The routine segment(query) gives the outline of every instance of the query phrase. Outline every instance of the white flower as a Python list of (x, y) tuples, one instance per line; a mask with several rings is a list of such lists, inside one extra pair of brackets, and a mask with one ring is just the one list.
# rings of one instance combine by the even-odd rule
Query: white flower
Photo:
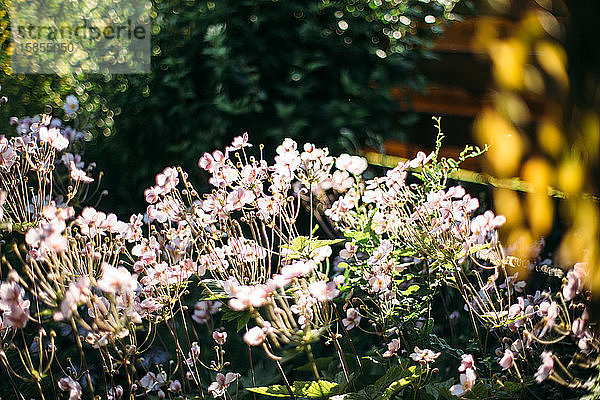
[(462, 396), (473, 388), (476, 379), (476, 375), (473, 369), (468, 368), (465, 373), (460, 375), (460, 384), (454, 385), (450, 388), (451, 394), (455, 396)]
[(65, 137), (63, 136), (58, 128), (52, 128), (48, 129), (47, 127), (43, 126), (39, 128), (38, 134), (40, 142), (47, 143), (51, 146), (55, 148), (56, 150), (61, 151), (68, 147), (70, 141)]
[(66, 96), (65, 103), (63, 107), (63, 108), (66, 114), (70, 116), (74, 114), (78, 111), (79, 107), (79, 103), (77, 98), (73, 95)]

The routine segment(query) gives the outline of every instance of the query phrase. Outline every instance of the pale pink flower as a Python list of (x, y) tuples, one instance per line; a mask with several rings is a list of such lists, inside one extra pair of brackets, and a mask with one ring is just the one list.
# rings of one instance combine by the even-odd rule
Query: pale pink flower
[(227, 147), (227, 152), (238, 150), (243, 148), (244, 147), (253, 147), (251, 146), (253, 145), (248, 142), (248, 134), (249, 133), (245, 132), (240, 136), (238, 136), (234, 138), (231, 144), (231, 146)]
[(196, 322), (200, 324), (204, 324), (208, 322), (212, 316), (217, 313), (223, 303), (216, 301), (207, 300), (197, 302), (194, 307), (194, 313), (191, 318)]
[(346, 241), (345, 245), (345, 249), (341, 250), (339, 254), (341, 258), (345, 259), (349, 259), (353, 257), (356, 253), (357, 249), (357, 245), (351, 243)]
[(317, 299), (318, 301), (323, 302), (332, 300), (339, 295), (339, 291), (336, 287), (335, 282), (317, 281), (311, 283), (308, 288), (311, 295)]
[(56, 207), (56, 203), (52, 202), (42, 210), (42, 216), (50, 221), (56, 219), (60, 221), (64, 222), (74, 216), (74, 209), (71, 207)]
[(159, 197), (163, 192), (161, 188), (157, 186), (152, 186), (154, 187), (147, 188), (144, 192), (144, 196), (147, 203), (152, 204), (156, 203), (158, 201)]
[(141, 312), (141, 314), (153, 313), (163, 308), (165, 306), (160, 301), (155, 298), (151, 297), (145, 299), (140, 303), (139, 304), (139, 308)]
[(347, 330), (350, 330), (354, 328), (360, 324), (361, 318), (361, 317), (357, 310), (353, 308), (348, 308), (346, 311), (346, 318), (342, 319), (342, 323)]
[(246, 332), (243, 337), (244, 342), (251, 346), (258, 346), (262, 344), (266, 338), (266, 334), (261, 327), (255, 326)]
[(356, 156), (352, 156), (348, 154), (341, 154), (336, 160), (335, 165), (339, 170), (343, 171), (347, 171), (355, 175), (359, 175), (363, 173), (368, 167), (368, 163), (366, 159), (362, 157)]
[(468, 392), (473, 388), (476, 380), (476, 375), (474, 369), (467, 369), (464, 373), (460, 375), (460, 384), (454, 385), (450, 388), (450, 393), (455, 396), (461, 397)]
[(174, 380), (170, 383), (169, 387), (169, 391), (176, 393), (180, 391), (181, 391), (182, 387), (181, 382), (180, 384), (179, 380)]
[(168, 167), (163, 170), (164, 171), (156, 176), (156, 182), (157, 186), (164, 192), (162, 193), (167, 193), (171, 191), (176, 187), (179, 182), (179, 174), (176, 168)]
[(86, 236), (91, 237), (95, 236), (98, 234), (103, 234), (104, 229), (102, 229), (102, 226), (106, 217), (105, 213), (97, 211), (91, 207), (87, 207), (82, 210), (81, 215), (77, 218), (75, 222), (80, 228), (81, 233)]
[(383, 261), (390, 255), (392, 250), (393, 250), (393, 246), (389, 240), (383, 240), (379, 246), (375, 249), (371, 257), (366, 261), (370, 265), (376, 264)]
[(216, 376), (216, 381), (211, 383), (208, 388), (208, 392), (212, 394), (214, 398), (225, 396), (226, 391), (231, 383), (235, 381), (240, 375), (235, 373), (228, 372), (226, 375), (219, 373)]
[(544, 336), (549, 330), (551, 330), (555, 323), (555, 321), (558, 316), (560, 309), (557, 302), (548, 303), (546, 300), (540, 306), (539, 311), (544, 317), (545, 323), (539, 335), (540, 338)]
[(428, 155), (421, 151), (419, 151), (416, 155), (416, 157), (408, 162), (409, 167), (414, 169), (424, 165), (428, 163), (433, 157), (434, 156), (434, 152), (433, 152)]
[(49, 128), (45, 126), (41, 126), (38, 131), (39, 137), (40, 142), (47, 143), (52, 147), (59, 151), (61, 151), (68, 147), (69, 143), (68, 139), (61, 134), (60, 129), (56, 128)]
[(326, 245), (327, 246), (321, 246), (312, 251), (309, 255), (309, 259), (310, 257), (315, 263), (319, 263), (330, 257), (332, 253), (332, 250), (330, 246)]
[(198, 162), (198, 166), (203, 169), (210, 172), (215, 168), (215, 161), (213, 157), (210, 153), (204, 153), (202, 157), (200, 158)]
[(120, 385), (116, 385), (118, 386), (111, 387), (108, 391), (108, 400), (117, 400), (121, 399), (124, 393), (124, 388)]
[(255, 196), (253, 192), (245, 189), (241, 187), (236, 188), (227, 196), (226, 211), (232, 211), (242, 209), (244, 205), (250, 204), (255, 200)]
[(275, 158), (275, 164), (273, 168), (276, 175), (287, 178), (291, 178), (293, 174), (300, 166), (302, 162), (299, 152), (297, 150), (297, 143), (291, 139), (287, 138), (276, 148), (277, 155)]
[(567, 281), (562, 290), (563, 296), (565, 301), (569, 301), (573, 299), (583, 288), (583, 282), (586, 275), (586, 270), (585, 272), (586, 264), (584, 263), (576, 263), (573, 269), (568, 272), (566, 277)]
[(240, 285), (236, 278), (231, 276), (227, 279), (228, 280), (222, 282), (223, 289), (229, 296), (233, 297), (235, 293), (236, 290)]
[(387, 275), (377, 274), (379, 275), (372, 276), (369, 280), (369, 285), (371, 286), (371, 290), (374, 292), (381, 292), (386, 291), (389, 286), (391, 282), (391, 277)]
[(10, 145), (8, 141), (5, 137), (0, 137), (0, 167), (4, 167), (6, 169), (10, 169), (15, 162), (17, 158), (17, 154), (13, 146)]
[(2, 322), (4, 327), (24, 328), (28, 322), (30, 301), (24, 299), (25, 290), (20, 285), (13, 281), (0, 284), (0, 308), (4, 313)]
[(95, 180), (92, 178), (87, 176), (86, 172), (84, 170), (80, 169), (76, 166), (74, 161), (71, 161), (69, 166), (70, 170), (70, 175), (73, 180), (78, 182), (89, 183), (93, 182)]
[(127, 232), (128, 226), (125, 222), (119, 221), (116, 215), (110, 212), (106, 217), (101, 223), (101, 228), (111, 233), (124, 234)]
[(586, 330), (587, 321), (582, 318), (578, 318), (573, 321), (572, 326), (572, 331), (575, 336), (579, 338), (581, 338)]
[(312, 260), (307, 261), (296, 261), (289, 265), (284, 266), (281, 270), (281, 274), (284, 278), (290, 280), (301, 276), (305, 276), (317, 268), (316, 263)]
[(424, 349), (422, 350), (415, 346), (413, 354), (412, 352), (409, 357), (415, 361), (420, 362), (426, 362), (424, 363), (434, 362), (441, 354), (440, 352), (436, 353), (429, 349)]
[(201, 351), (200, 347), (197, 342), (192, 342), (189, 353), (188, 354), (188, 359), (187, 357), (186, 362), (191, 368), (194, 364), (194, 361), (196, 361), (199, 359)]
[(252, 307), (256, 308), (260, 307), (265, 303), (269, 293), (269, 288), (265, 285), (260, 284), (253, 286), (238, 286), (234, 292), (234, 298), (230, 299), (229, 304), (230, 308), (237, 311), (242, 311)]
[(335, 170), (331, 176), (331, 178), (323, 181), (320, 186), (323, 190), (327, 190), (331, 188), (336, 191), (340, 193), (344, 193), (353, 186), (354, 180), (350, 174), (346, 171)]
[(499, 360), (499, 364), (502, 368), (504, 370), (508, 369), (512, 367), (514, 362), (514, 356), (513, 352), (509, 349), (507, 348), (504, 353), (503, 357)]
[(548, 351), (544, 351), (540, 356), (542, 363), (538, 369), (534, 376), (537, 382), (540, 383), (546, 379), (550, 374), (552, 370), (554, 365), (554, 361), (552, 352)]
[(168, 197), (153, 205), (149, 205), (147, 208), (147, 212), (149, 217), (159, 222), (160, 223), (164, 223), (168, 221), (175, 222), (179, 222), (181, 219), (181, 215), (182, 211), (181, 203), (172, 198)]
[(471, 230), (474, 235), (479, 236), (484, 236), (488, 233), (494, 229), (501, 226), (506, 222), (506, 218), (501, 215), (497, 216), (496, 217), (492, 211), (488, 210), (482, 215), (475, 217), (471, 222)]
[(269, 279), (268, 279), (266, 284), (271, 292), (282, 288), (289, 284), (291, 280), (285, 277), (281, 274), (275, 274)]
[(392, 339), (390, 343), (388, 343), (387, 347), (389, 348), (384, 352), (382, 356), (388, 358), (386, 357), (391, 357), (396, 354), (399, 349), (400, 349), (401, 343), (399, 339)]
[(459, 317), (460, 319), (460, 314), (458, 310), (454, 310), (453, 313), (452, 311), (448, 317), (448, 318), (450, 325), (456, 325), (458, 322)]
[(135, 274), (133, 277), (131, 274), (125, 267), (120, 267), (116, 268), (107, 263), (103, 263), (102, 268), (102, 275), (100, 279), (97, 283), (98, 288), (108, 293), (116, 293), (129, 292), (133, 291), (139, 286)]
[(471, 369), (475, 370), (475, 362), (473, 357), (472, 354), (464, 354), (462, 355), (461, 356), (461, 364), (458, 369), (459, 372), (463, 372), (467, 370), (467, 369)]
[(67, 291), (61, 303), (60, 310), (53, 315), (54, 320), (58, 321), (70, 318), (73, 312), (76, 310), (78, 305), (85, 302), (91, 294), (90, 285), (90, 279), (86, 276), (82, 276), (76, 281), (70, 283)]
[(152, 391), (155, 387), (157, 385), (156, 374), (152, 372), (147, 372), (139, 381), (139, 385), (144, 389), (146, 393)]
[(238, 180), (240, 175), (237, 169), (232, 167), (228, 165), (225, 165), (224, 167), (220, 169), (220, 173), (219, 178), (222, 179), (223, 183), (225, 183), (225, 185), (232, 185)]
[(80, 384), (76, 381), (70, 377), (62, 377), (58, 382), (58, 386), (62, 391), (69, 392), (69, 400), (77, 400), (81, 399), (82, 393), (82, 389)]
[(68, 243), (66, 237), (62, 235), (62, 234), (66, 227), (64, 220), (57, 218), (48, 222), (40, 221), (37, 227), (29, 229), (25, 237), (26, 243), (33, 248), (38, 249), (41, 254), (44, 254), (52, 251), (58, 253), (63, 252), (66, 248)]
[(127, 241), (131, 243), (139, 241), (142, 237), (142, 232), (141, 227), (143, 224), (143, 215), (141, 214), (130, 215), (130, 221), (128, 225), (127, 230), (125, 233), (125, 237)]
[(465, 189), (461, 186), (454, 186), (450, 188), (446, 191), (446, 195), (449, 197), (459, 199), (464, 197), (466, 193)]
[(225, 344), (227, 337), (227, 332), (222, 332), (214, 331), (212, 334), (212, 338), (214, 339), (217, 344), (221, 345)]

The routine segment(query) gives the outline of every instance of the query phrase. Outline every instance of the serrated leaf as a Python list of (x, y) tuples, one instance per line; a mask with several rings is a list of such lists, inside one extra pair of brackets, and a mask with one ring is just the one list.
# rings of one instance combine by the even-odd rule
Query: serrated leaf
[(299, 236), (295, 238), (288, 244), (284, 245), (282, 245), (282, 247), (298, 253), (303, 251), (306, 248), (308, 240), (308, 237), (304, 236)]
[(220, 300), (227, 297), (227, 293), (223, 289), (221, 285), (217, 280), (213, 279), (204, 279), (198, 284), (203, 286), (202, 295), (201, 300)]
[[(323, 380), (319, 380), (317, 381), (297, 381), (292, 384), (292, 394), (297, 397), (312, 398), (326, 398), (337, 393), (340, 387), (339, 384)], [(251, 392), (273, 397), (292, 397), (288, 389), (285, 385), (271, 385), (271, 386), (250, 388), (246, 389)]]
[(381, 400), (388, 400), (396, 393), (411, 383), (415, 379), (419, 378), (422, 373), (422, 371), (415, 366), (411, 366), (407, 368), (401, 365), (388, 369), (385, 374), (372, 385), (366, 386), (365, 391), (366, 395)]
[(246, 326), (249, 321), (251, 316), (249, 312), (244, 312), (246, 313), (242, 313), (242, 314), (237, 321), (237, 332), (240, 332), (243, 327)]
[(507, 381), (503, 383), (503, 389), (508, 393), (515, 393), (523, 391), (524, 385), (520, 383)]
[(241, 312), (232, 310), (231, 308), (225, 307), (222, 316), (223, 321), (237, 321), (237, 330), (238, 332), (249, 322), (251, 315), (248, 311), (243, 311)]
[(332, 239), (324, 240), (318, 239), (320, 240), (313, 240), (309, 242), (309, 246), (311, 251), (321, 247), (333, 245), (342, 242), (346, 240), (344, 239)]

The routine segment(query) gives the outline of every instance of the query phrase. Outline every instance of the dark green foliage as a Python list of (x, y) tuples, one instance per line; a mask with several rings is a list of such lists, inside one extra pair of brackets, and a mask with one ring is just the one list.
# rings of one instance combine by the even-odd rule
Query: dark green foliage
[[(415, 72), (415, 61), (424, 54), (422, 48), (441, 26), (423, 22), (424, 15), (433, 15), (442, 22), (444, 11), (438, 4), (410, 0), (393, 7), (386, 3), (378, 8), (373, 2), (304, 0), (291, 2), (264, 0), (226, 1), (214, 2), (159, 1), (155, 3), (156, 15), (153, 50), (154, 55), (151, 75), (112, 78), (110, 85), (121, 88), (108, 95), (109, 103), (120, 115), (115, 118), (114, 134), (111, 138), (98, 137), (90, 159), (99, 159), (99, 167), (107, 172), (107, 184), (112, 190), (109, 205), (124, 213), (141, 206), (142, 189), (152, 184), (153, 176), (168, 164), (182, 164), (188, 171), (195, 171), (198, 158), (205, 151), (226, 145), (232, 137), (248, 131), (254, 143), (264, 142), (269, 147), (286, 137), (351, 149), (366, 144), (376, 146), (382, 136), (402, 134), (402, 124), (395, 115), (399, 105), (391, 98), (390, 87), (402, 85), (417, 87), (421, 81)], [(410, 28), (398, 22), (385, 22), (385, 15), (407, 14), (415, 21)], [(403, 31), (404, 38), (390, 42), (388, 35), (395, 30)], [(124, 80), (115, 86), (116, 79)]]

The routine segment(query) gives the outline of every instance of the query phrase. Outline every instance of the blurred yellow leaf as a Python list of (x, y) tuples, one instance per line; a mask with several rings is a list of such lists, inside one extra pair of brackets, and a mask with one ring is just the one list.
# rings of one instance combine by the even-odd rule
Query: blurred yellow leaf
[(545, 118), (538, 126), (538, 143), (545, 152), (554, 157), (558, 157), (564, 148), (564, 138), (562, 133), (556, 123)]
[(557, 44), (546, 41), (540, 41), (535, 46), (535, 52), (540, 66), (560, 84), (564, 87), (568, 87), (568, 78), (566, 70), (566, 57), (565, 50)]
[(502, 215), (509, 216), (506, 221), (505, 228), (508, 229), (522, 225), (522, 216), (520, 200), (516, 191), (508, 189), (494, 189), (494, 203), (497, 214)]
[(490, 147), (487, 153), (487, 158), (490, 162), (496, 174), (501, 177), (511, 177), (516, 174), (521, 158), (522, 150), (523, 146), (521, 137), (516, 128), (508, 121), (501, 116), (494, 110), (488, 108), (481, 113), (475, 123), (475, 131), (482, 143), (489, 143)]
[(527, 47), (523, 42), (515, 38), (511, 38), (506, 40), (495, 40), (490, 43), (488, 50), (493, 62), (493, 73), (498, 83), (502, 86), (508, 89), (520, 89), (523, 87), (524, 73), (524, 68), (527, 58)]
[(584, 177), (584, 171), (580, 161), (573, 157), (569, 157), (561, 162), (558, 172), (558, 184), (560, 189), (565, 192), (571, 194), (580, 191), (582, 188)]
[(552, 183), (553, 169), (547, 160), (540, 157), (533, 157), (525, 162), (522, 169), (522, 179), (531, 184), (534, 191), (535, 192), (543, 194), (547, 194), (547, 189)]

